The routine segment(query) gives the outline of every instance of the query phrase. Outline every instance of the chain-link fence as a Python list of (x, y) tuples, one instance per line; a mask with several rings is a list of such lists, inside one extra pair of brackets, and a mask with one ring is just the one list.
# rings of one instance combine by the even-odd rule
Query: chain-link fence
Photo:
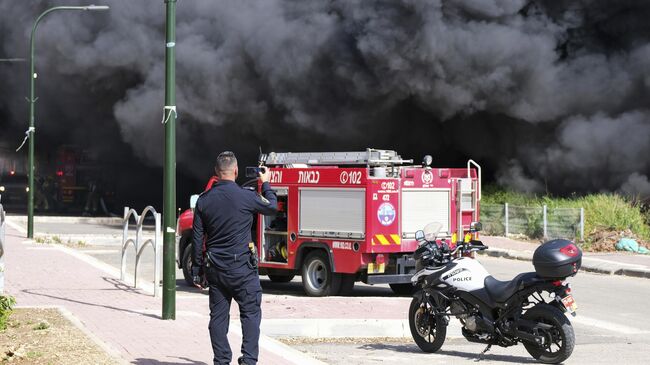
[(512, 206), (508, 204), (501, 205), (483, 204), (481, 208), (481, 221), (483, 225), (485, 234), (502, 236), (515, 235), (522, 235), (532, 238), (554, 239), (559, 238), (584, 240), (584, 208), (547, 208), (547, 206), (533, 207)]

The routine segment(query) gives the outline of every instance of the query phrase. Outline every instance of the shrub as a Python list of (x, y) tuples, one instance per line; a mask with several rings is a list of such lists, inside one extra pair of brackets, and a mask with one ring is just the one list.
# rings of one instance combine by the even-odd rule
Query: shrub
[[(620, 231), (629, 230), (646, 242), (650, 239), (650, 227), (648, 223), (650, 219), (650, 211), (644, 209), (636, 202), (621, 195), (610, 193), (602, 193), (579, 196), (575, 195), (567, 197), (539, 196), (509, 191), (493, 186), (487, 186), (483, 192), (482, 204), (502, 204), (507, 203), (512, 206), (535, 207), (547, 206), (549, 210), (557, 208), (584, 208), (585, 216), (585, 238), (589, 239), (588, 235), (599, 230), (607, 230)], [(529, 217), (529, 228), (527, 234), (531, 237), (539, 236), (540, 223), (533, 217)]]
[(6, 329), (7, 325), (7, 321), (12, 311), (15, 304), (15, 299), (11, 296), (4, 296), (0, 295), (0, 331)]

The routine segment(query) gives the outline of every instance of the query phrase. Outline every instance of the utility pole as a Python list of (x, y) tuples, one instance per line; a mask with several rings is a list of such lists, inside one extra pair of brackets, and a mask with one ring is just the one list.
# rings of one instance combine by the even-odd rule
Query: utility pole
[(176, 0), (165, 0), (166, 8), (166, 41), (165, 64), (165, 102), (164, 113), (165, 135), (164, 172), (163, 240), (163, 283), (162, 306), (162, 320), (175, 319), (176, 280), (175, 275), (175, 243), (176, 211), (176, 155), (175, 136), (176, 116), (175, 93), (175, 44)]

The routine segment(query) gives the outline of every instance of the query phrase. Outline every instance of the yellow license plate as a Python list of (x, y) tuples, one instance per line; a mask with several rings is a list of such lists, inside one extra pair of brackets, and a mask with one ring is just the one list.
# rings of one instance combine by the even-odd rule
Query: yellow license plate
[(572, 313), (576, 311), (578, 307), (576, 302), (572, 295), (568, 295), (560, 300), (562, 303), (569, 312)]

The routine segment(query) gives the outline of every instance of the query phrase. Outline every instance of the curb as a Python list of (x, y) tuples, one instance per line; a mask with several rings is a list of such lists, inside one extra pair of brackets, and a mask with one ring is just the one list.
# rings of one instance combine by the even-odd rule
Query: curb
[[(358, 319), (322, 318), (310, 319), (298, 318), (296, 319), (263, 319), (261, 325), (261, 331), (264, 335), (275, 338), (330, 338), (334, 339), (353, 338), (395, 338), (412, 339), (408, 319)], [(463, 338), (460, 327), (460, 323), (454, 321), (448, 326), (447, 339), (454, 339)]]
[(286, 337), (325, 338), (365, 338), (380, 337), (384, 338), (391, 337), (399, 338), (404, 337), (411, 337), (408, 320), (392, 319), (388, 320), (372, 319), (304, 319), (263, 319), (261, 325), (261, 332), (268, 336), (281, 338)]
[[(615, 275), (645, 278), (650, 278), (650, 269), (636, 265), (615, 263), (611, 261), (602, 260), (583, 256), (581, 270), (588, 272), (610, 275)], [(525, 261), (532, 261), (533, 253), (495, 248), (491, 248), (487, 250), (479, 253), (479, 254), (491, 257), (502, 258)]]
[[(52, 233), (43, 234), (37, 233), (34, 238), (41, 238), (53, 241), (54, 244), (76, 244), (80, 242), (84, 245), (93, 246), (113, 246), (120, 247), (122, 244), (122, 235), (104, 234), (50, 234)], [(59, 242), (54, 241), (55, 237)], [(134, 233), (132, 230), (132, 235), (133, 237)], [(147, 236), (146, 232), (143, 236)], [(153, 237), (153, 234), (148, 235)]]
[[(97, 217), (65, 216), (34, 216), (34, 223), (61, 223), (84, 224), (111, 225), (121, 225), (123, 221), (123, 217)], [(27, 216), (21, 215), (12, 215), (6, 217), (20, 222), (27, 221)]]

